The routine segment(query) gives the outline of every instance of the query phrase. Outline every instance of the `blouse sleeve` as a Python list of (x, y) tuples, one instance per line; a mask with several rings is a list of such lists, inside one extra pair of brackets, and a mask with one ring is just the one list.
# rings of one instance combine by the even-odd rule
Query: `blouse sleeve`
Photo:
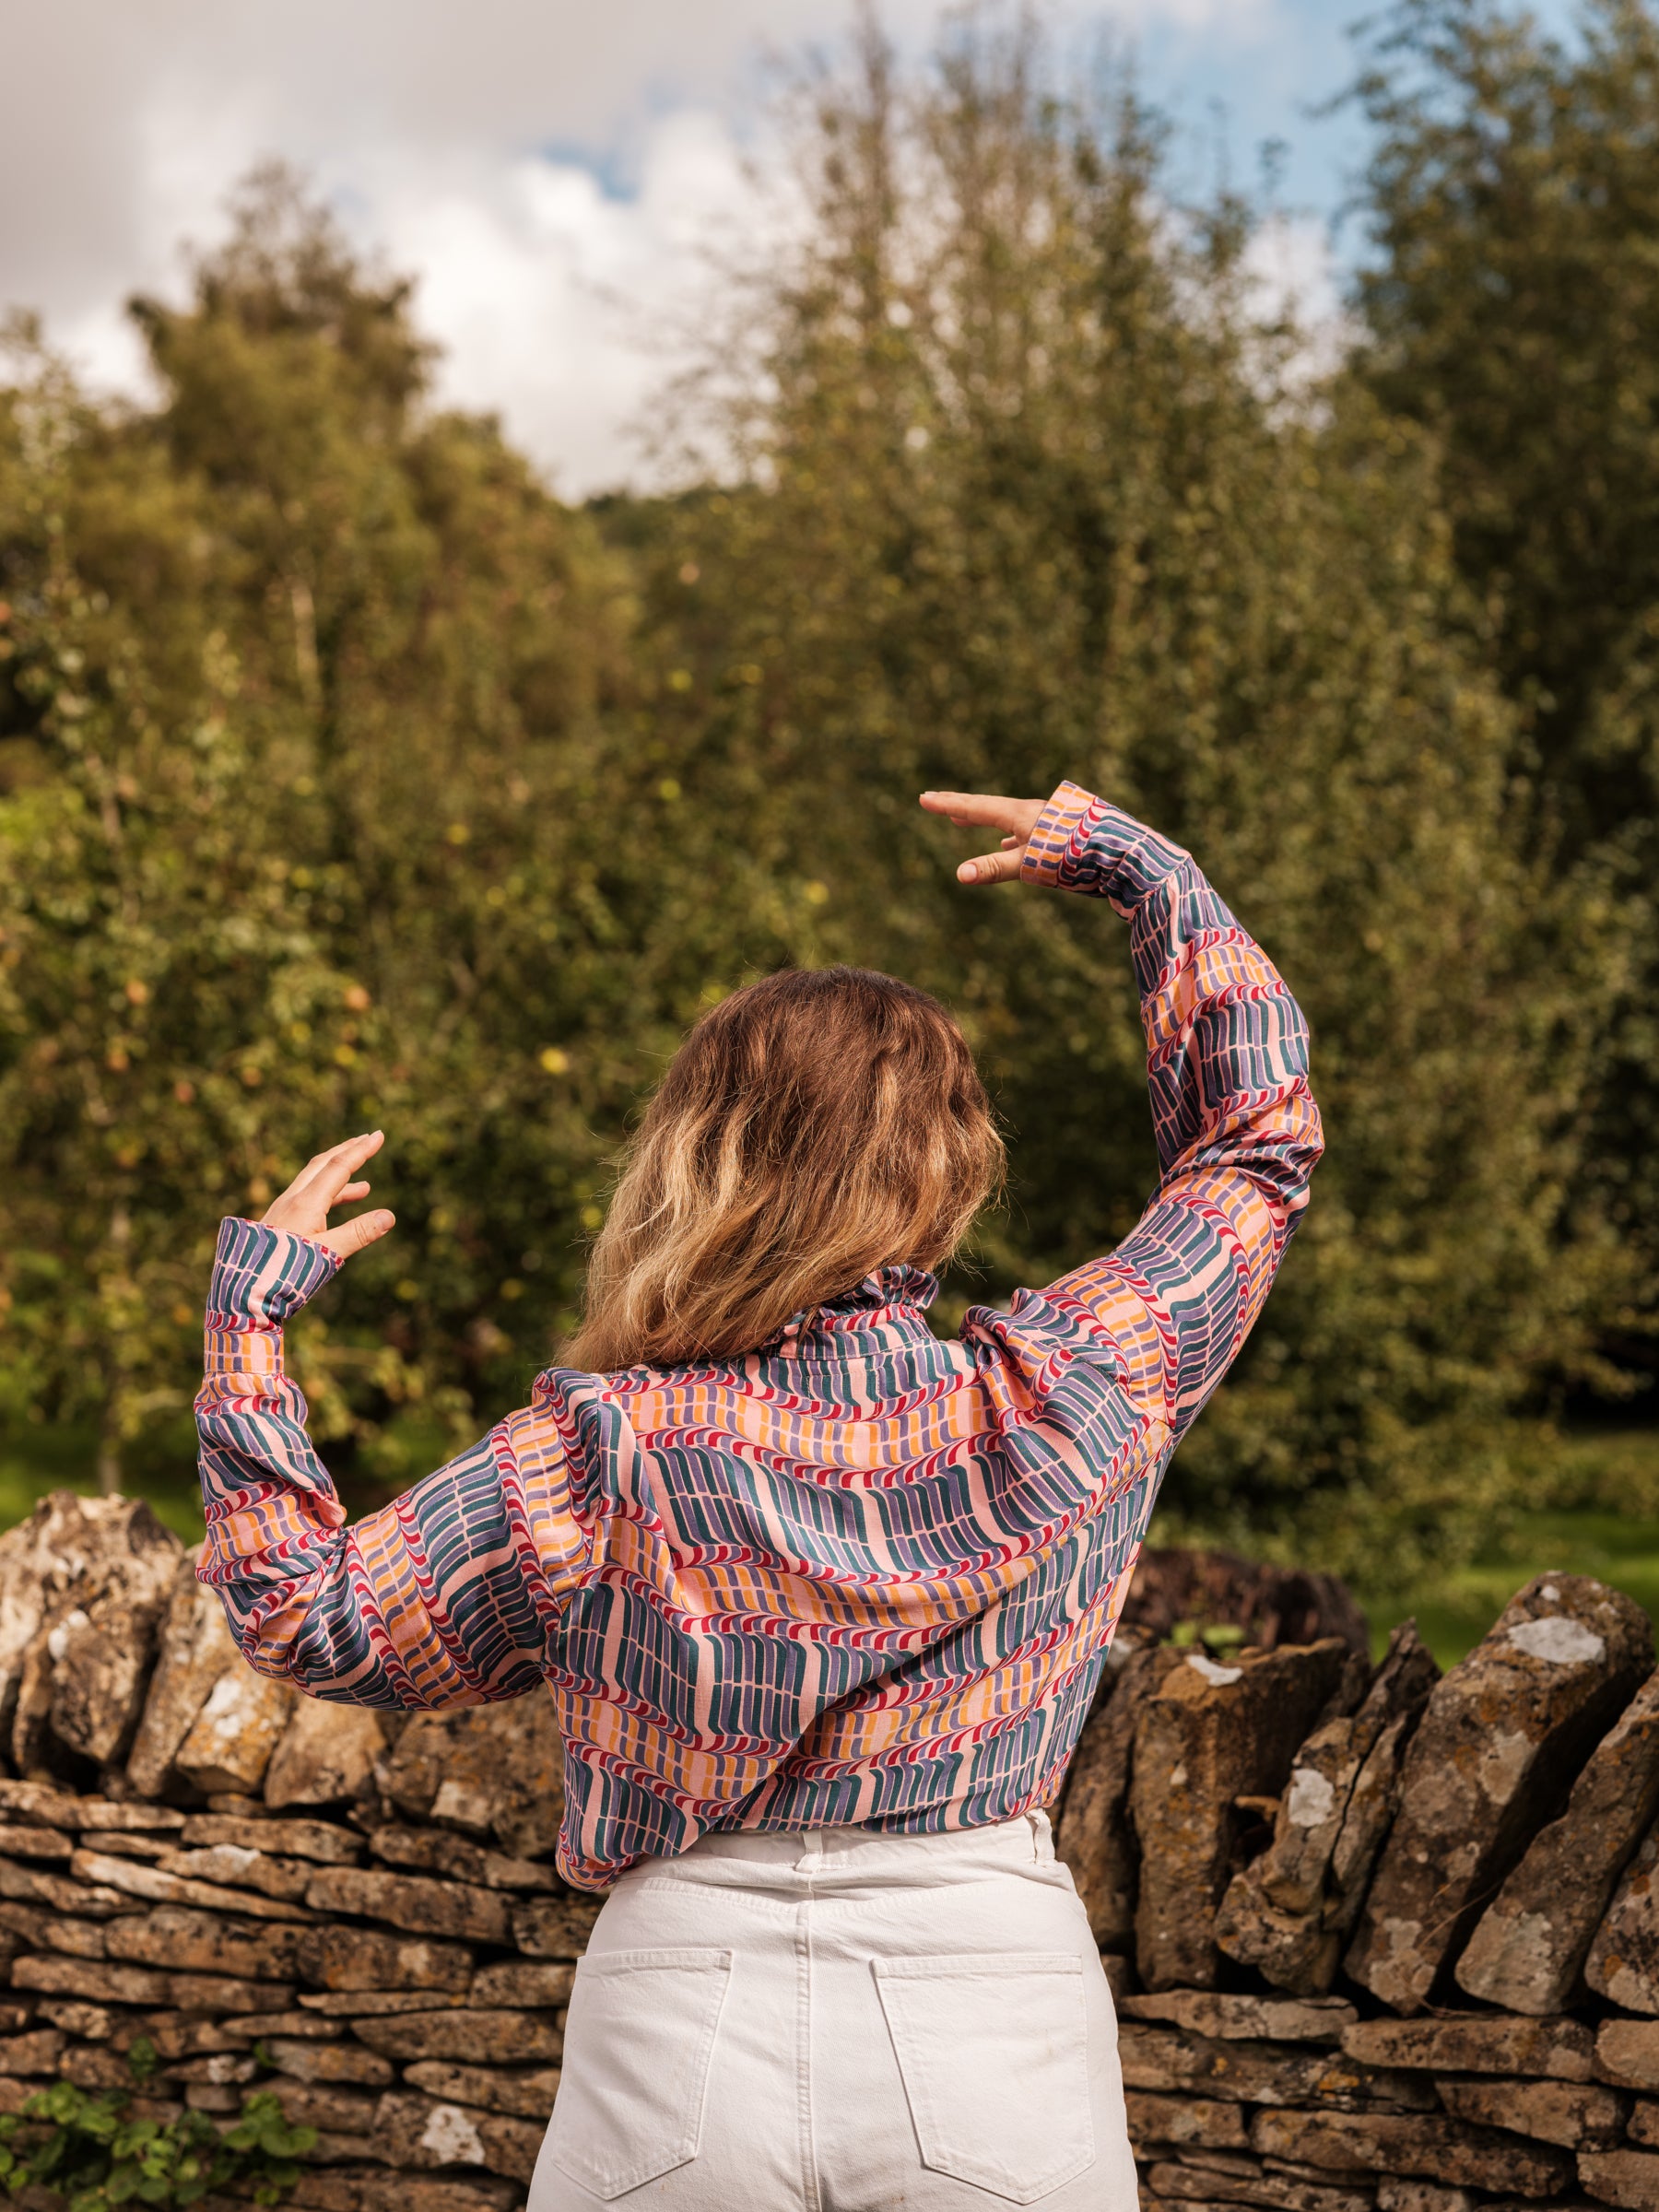
[(564, 1604), (591, 1571), (593, 1541), (573, 1510), (561, 1437), (548, 1408), (533, 1407), (511, 1416), (475, 1445), (383, 1509), (352, 1527), (306, 1431), (306, 1399), (283, 1365), (283, 1323), (330, 1280), (339, 1265), (324, 1245), (261, 1224), (229, 1218), (221, 1228), (206, 1316), (205, 1377), (195, 1406), (206, 1532), (199, 1578), (218, 1591), (242, 1653), (258, 1672), (288, 1677), (310, 1695), (356, 1704), (429, 1710), (519, 1696), (543, 1678), (549, 1637)]
[(1079, 1312), (1110, 1338), (1129, 1391), (1179, 1437), (1223, 1377), (1258, 1314), (1308, 1198), (1310, 1178), (1323, 1150), (1321, 1122), (1308, 1082), (1308, 1026), (1273, 962), (1230, 913), (1190, 854), (1102, 800), (1066, 782), (1048, 804), (1028, 847), (1025, 879), (1108, 899), (1128, 924), (1147, 1049), (1148, 1083), (1161, 1176), (1138, 1226), (1116, 1251), (1073, 1271), (1050, 1288), (1050, 1300)]

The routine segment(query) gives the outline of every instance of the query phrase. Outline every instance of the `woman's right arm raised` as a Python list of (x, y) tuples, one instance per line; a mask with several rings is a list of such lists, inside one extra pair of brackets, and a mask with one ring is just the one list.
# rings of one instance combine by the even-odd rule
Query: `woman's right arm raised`
[(306, 1431), (306, 1399), (284, 1366), (283, 1323), (330, 1281), (343, 1261), (392, 1229), (393, 1216), (376, 1210), (331, 1228), (329, 1212), (368, 1192), (360, 1172), (382, 1141), (377, 1131), (317, 1155), (258, 1223), (233, 1218), (222, 1224), (206, 1314), (205, 1378), (195, 1405), (207, 1538), (199, 1576), (220, 1593), (236, 1641), (251, 1665), (324, 1699), (388, 1707), (438, 1708), (517, 1696), (539, 1682), (549, 1627), (590, 1565), (587, 1540), (569, 1504), (563, 1452), (551, 1420), (535, 1407), (510, 1417), (477, 1444), (389, 1505), (352, 1527)]
[(1308, 1196), (1309, 1179), (1324, 1147), (1319, 1115), (1308, 1082), (1306, 1020), (1271, 960), (1231, 914), (1189, 853), (1109, 804), (1067, 782), (1045, 804), (961, 794), (924, 794), (927, 810), (1004, 831), (1000, 851), (958, 867), (966, 884), (1011, 880), (1105, 897), (1128, 923), (1148, 1054), (1148, 1080), (1161, 1178), (1139, 1224), (1116, 1252), (1077, 1268), (1050, 1288), (1049, 1297), (1080, 1307), (1114, 1344), (1131, 1391), (1157, 1406), (1177, 1437), (1219, 1382), (1255, 1320)]

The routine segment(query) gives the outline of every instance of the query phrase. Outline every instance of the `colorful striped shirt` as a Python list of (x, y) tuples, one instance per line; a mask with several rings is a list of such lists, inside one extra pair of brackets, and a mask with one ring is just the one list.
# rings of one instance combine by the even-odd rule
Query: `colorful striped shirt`
[(678, 1854), (711, 1830), (859, 1826), (911, 1833), (1003, 1821), (1050, 1798), (1081, 1729), (1170, 1453), (1237, 1353), (1266, 1295), (1322, 1147), (1300, 1012), (1277, 973), (1182, 849), (1067, 783), (1046, 806), (1027, 853), (1027, 881), (1105, 897), (1128, 922), (1145, 1023), (1160, 1180), (1142, 1220), (1119, 1249), (998, 1310), (972, 1308), (955, 1340), (936, 1339), (924, 1318), (935, 1283), (910, 1266), (887, 1267), (744, 1358), (606, 1375), (549, 1368), (524, 1408), (397, 1500), (351, 1527), (307, 1434), (305, 1399), (283, 1367), (282, 1324), (328, 1282), (337, 1263), (315, 1241), (240, 1219), (223, 1224), (209, 1300), (198, 1422), (208, 1537), (200, 1575), (218, 1590), (249, 1664), (322, 1699), (393, 1708), (441, 1709), (550, 1689), (566, 1745), (567, 1808), (559, 1865), (573, 1886), (602, 1890), (642, 1856)]

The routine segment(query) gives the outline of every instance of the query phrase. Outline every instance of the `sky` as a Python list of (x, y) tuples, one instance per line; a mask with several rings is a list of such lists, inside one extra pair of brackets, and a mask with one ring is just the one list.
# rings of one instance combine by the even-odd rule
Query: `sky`
[[(142, 392), (142, 358), (122, 303), (135, 290), (182, 297), (185, 240), (209, 245), (223, 228), (226, 194), (258, 159), (278, 155), (310, 175), (359, 245), (418, 278), (418, 320), (443, 348), (438, 390), (445, 401), (495, 412), (567, 498), (645, 480), (653, 397), (674, 365), (660, 335), (695, 317), (708, 241), (748, 236), (769, 217), (753, 175), (765, 172), (765, 51), (787, 56), (845, 38), (849, 0), (0, 0), (10, 97), (0, 151), (0, 307), (40, 312), (49, 337), (98, 389)], [(1265, 141), (1288, 148), (1277, 193), (1287, 217), (1263, 247), (1265, 278), (1294, 290), (1314, 315), (1334, 316), (1352, 230), (1331, 246), (1327, 229), (1364, 147), (1356, 118), (1309, 113), (1344, 85), (1352, 65), (1343, 0), (1082, 0), (1062, 18), (1076, 51), (1104, 30), (1177, 124), (1179, 159), (1193, 178), (1253, 182)], [(882, 19), (902, 50), (924, 50), (941, 18), (939, 0), (887, 0)], [(1571, 0), (1543, 0), (1545, 19), (1565, 22)]]

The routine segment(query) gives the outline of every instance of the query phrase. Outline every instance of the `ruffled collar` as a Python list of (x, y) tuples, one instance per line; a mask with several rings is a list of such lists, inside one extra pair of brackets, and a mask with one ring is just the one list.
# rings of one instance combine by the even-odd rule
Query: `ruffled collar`
[(900, 1264), (874, 1271), (851, 1289), (792, 1316), (765, 1350), (770, 1356), (785, 1358), (863, 1354), (895, 1349), (906, 1345), (933, 1339), (924, 1315), (937, 1295), (937, 1280), (929, 1271)]

